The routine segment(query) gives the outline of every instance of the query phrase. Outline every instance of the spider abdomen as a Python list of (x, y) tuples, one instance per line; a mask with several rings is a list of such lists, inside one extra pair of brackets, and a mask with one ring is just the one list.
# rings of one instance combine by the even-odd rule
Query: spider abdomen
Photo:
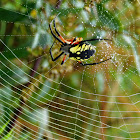
[(70, 47), (69, 51), (69, 55), (70, 59), (76, 60), (79, 61), (84, 61), (88, 59), (96, 52), (94, 46), (92, 46), (92, 45), (85, 42), (84, 43), (72, 46), (73, 47)]

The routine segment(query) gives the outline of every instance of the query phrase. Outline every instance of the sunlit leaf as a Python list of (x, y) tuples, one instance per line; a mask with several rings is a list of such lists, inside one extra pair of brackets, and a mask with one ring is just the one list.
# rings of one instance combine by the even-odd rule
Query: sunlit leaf
[(12, 137), (13, 128), (8, 134), (4, 136), (1, 140), (12, 140), (13, 135)]
[(0, 135), (1, 135), (9, 122), (8, 120), (0, 129)]

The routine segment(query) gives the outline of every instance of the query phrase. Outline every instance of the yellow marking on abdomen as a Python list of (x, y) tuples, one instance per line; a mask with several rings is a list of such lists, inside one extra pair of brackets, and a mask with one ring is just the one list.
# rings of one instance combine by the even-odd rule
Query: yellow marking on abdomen
[(75, 53), (78, 51), (80, 51), (80, 48), (78, 44), (77, 46), (70, 48), (70, 52)]

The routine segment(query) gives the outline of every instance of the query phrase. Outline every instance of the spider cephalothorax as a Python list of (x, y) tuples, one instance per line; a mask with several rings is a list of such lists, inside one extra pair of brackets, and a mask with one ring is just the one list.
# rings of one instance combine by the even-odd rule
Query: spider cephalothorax
[(54, 42), (50, 49), (50, 54), (53, 62), (54, 61), (55, 61), (64, 54), (64, 57), (61, 63), (61, 65), (64, 64), (65, 60), (66, 60), (66, 56), (69, 55), (68, 58), (75, 60), (77, 60), (80, 64), (84, 66), (87, 65), (94, 65), (102, 63), (112, 58), (106, 59), (106, 60), (94, 63), (85, 63), (85, 64), (82, 62), (88, 59), (96, 52), (95, 50), (95, 46), (92, 45), (88, 43), (88, 41), (105, 40), (110, 40), (108, 39), (93, 39), (83, 40), (80, 36), (80, 38), (75, 37), (75, 38), (65, 40), (60, 34), (57, 30), (56, 27), (55, 22), (55, 18), (52, 20), (54, 24), (54, 28), (57, 35), (57, 37), (53, 32), (51, 26), (52, 21), (49, 25), (49, 26), (51, 33), (55, 39), (61, 43), (61, 47), (60, 49), (61, 53), (55, 58), (53, 58), (52, 53), (52, 48), (55, 42), (54, 40)]

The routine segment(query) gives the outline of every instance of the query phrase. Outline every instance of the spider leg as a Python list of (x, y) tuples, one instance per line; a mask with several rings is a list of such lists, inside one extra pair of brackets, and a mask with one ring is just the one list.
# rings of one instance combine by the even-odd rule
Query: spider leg
[(63, 43), (67, 42), (65, 40), (60, 34), (56, 28), (55, 20), (56, 16), (53, 20), (54, 26), (55, 31)]
[(49, 26), (51, 33), (55, 39), (56, 39), (64, 45), (66, 44), (54, 34), (52, 30), (51, 25), (52, 21), (49, 25)]
[(60, 54), (55, 58), (53, 58), (52, 53), (52, 48), (55, 42), (56, 41), (54, 41), (50, 49), (50, 53), (52, 61), (56, 61), (59, 57), (62, 57), (60, 56), (64, 54), (64, 52), (63, 52)]
[(71, 44), (74, 45), (80, 44), (80, 42), (84, 39), (82, 37), (76, 38), (78, 37), (76, 37)]
[(72, 39), (65, 39), (68, 41), (74, 43), (72, 42), (76, 41), (77, 37), (73, 37)]
[(94, 63), (91, 63), (85, 64), (80, 61), (79, 62), (80, 64), (84, 66), (89, 65), (96, 65), (102, 63), (111, 59), (111, 58), (107, 59), (106, 60)]
[(94, 41), (98, 40), (99, 41), (104, 40), (113, 41), (109, 39), (88, 39), (86, 40), (81, 41), (78, 43), (82, 43), (88, 41)]
[(75, 42), (77, 38), (78, 37), (74, 37), (71, 39), (67, 39), (65, 40), (71, 43), (69, 44), (73, 44), (73, 42)]
[(66, 57), (66, 54), (65, 54), (63, 59), (61, 63), (61, 65), (63, 65), (65, 61)]

